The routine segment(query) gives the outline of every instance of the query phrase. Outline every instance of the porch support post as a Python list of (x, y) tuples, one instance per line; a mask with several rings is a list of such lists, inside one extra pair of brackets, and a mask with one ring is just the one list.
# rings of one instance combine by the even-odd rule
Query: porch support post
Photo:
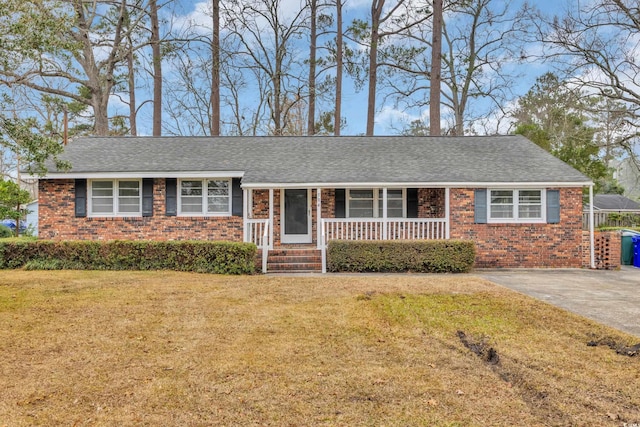
[(450, 239), (450, 188), (446, 186), (445, 191), (445, 239)]
[(269, 188), (269, 226), (270, 224), (269, 233), (269, 249), (273, 249), (274, 243), (274, 227), (275, 229), (274, 222), (274, 192), (273, 188)]
[[(383, 214), (382, 216), (383, 220), (382, 226), (383, 224), (383, 237), (382, 235), (383, 240), (387, 240), (388, 236), (388, 231), (387, 210), (387, 206), (388, 202), (387, 197), (387, 187), (382, 188), (383, 200), (383, 204), (382, 208)], [(375, 211), (379, 207), (375, 206), (373, 207)], [(374, 200), (376, 199), (374, 196)], [(376, 191), (378, 190), (373, 190)]]
[(243, 240), (245, 243), (250, 241), (249, 237), (251, 231), (248, 225), (248, 217), (249, 205), (248, 196), (249, 190), (243, 189), (243, 227)]
[(322, 237), (322, 233), (321, 226), (322, 228), (321, 215), (321, 188), (317, 188), (316, 191), (316, 232), (317, 248), (320, 249), (322, 242), (321, 243)]
[(596, 269), (595, 260), (595, 252), (594, 221), (593, 196), (593, 184), (591, 184), (589, 188), (589, 223), (590, 245), (590, 266), (592, 269)]

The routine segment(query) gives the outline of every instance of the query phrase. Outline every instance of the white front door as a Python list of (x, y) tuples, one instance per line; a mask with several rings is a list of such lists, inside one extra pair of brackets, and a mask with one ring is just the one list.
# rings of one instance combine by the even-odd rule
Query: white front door
[(284, 189), (281, 193), (281, 243), (312, 243), (311, 193), (311, 189)]

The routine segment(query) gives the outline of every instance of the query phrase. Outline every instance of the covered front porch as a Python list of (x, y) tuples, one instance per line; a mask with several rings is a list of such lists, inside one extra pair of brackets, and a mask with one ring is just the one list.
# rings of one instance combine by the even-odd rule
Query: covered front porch
[(322, 272), (326, 272), (326, 251), (329, 240), (383, 240), (450, 239), (449, 216), (449, 188), (390, 187), (386, 186), (352, 186), (343, 188), (325, 187), (306, 188), (298, 187), (243, 188), (243, 207), (244, 241), (256, 244), (261, 252), (262, 271), (267, 273), (270, 253), (280, 257), (287, 249), (299, 251), (303, 249), (314, 250), (319, 254)]

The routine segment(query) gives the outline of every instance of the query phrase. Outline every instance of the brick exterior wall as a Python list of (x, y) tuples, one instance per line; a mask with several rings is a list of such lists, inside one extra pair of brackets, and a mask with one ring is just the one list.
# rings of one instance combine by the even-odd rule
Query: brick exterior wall
[[(527, 267), (577, 267), (588, 266), (588, 234), (587, 245), (583, 244), (582, 217), (582, 192), (580, 188), (560, 188), (561, 214), (561, 224), (474, 224), (474, 190), (451, 188), (450, 193), (450, 238), (455, 239), (469, 239), (475, 241), (477, 249), (476, 267), (482, 268)], [(199, 217), (165, 216), (165, 179), (154, 179), (154, 212), (152, 217), (98, 218), (76, 218), (74, 212), (74, 180), (39, 180), (39, 238), (58, 240), (73, 239), (99, 240), (123, 239), (171, 240), (218, 240), (243, 241), (243, 218), (235, 216), (215, 217)], [(444, 217), (445, 193), (444, 189), (418, 189), (419, 217)], [(619, 235), (599, 239), (597, 259), (603, 259), (600, 268), (615, 268), (619, 264), (620, 252)], [(269, 218), (268, 190), (253, 190), (252, 218)], [(274, 245), (280, 246), (281, 212), (281, 190), (274, 190)], [(333, 218), (335, 207), (335, 189), (323, 189), (321, 210), (323, 218)], [(311, 189), (312, 237), (315, 245), (317, 234), (316, 189)]]
[(582, 267), (582, 190), (578, 188), (560, 188), (561, 220), (559, 224), (474, 224), (474, 189), (450, 189), (450, 238), (455, 239), (470, 239), (476, 242), (477, 255), (475, 266), (479, 268), (500, 268), (571, 267)]
[(420, 188), (418, 191), (418, 218), (445, 218), (445, 188)]
[[(621, 262), (621, 233), (617, 231), (596, 231), (594, 234), (594, 254), (595, 268), (608, 270), (620, 268)], [(588, 231), (583, 231), (582, 242), (583, 259), (581, 264), (585, 268), (590, 268), (590, 236)]]
[(39, 237), (44, 239), (63, 240), (211, 240), (243, 241), (243, 218), (234, 216), (218, 217), (165, 217), (165, 179), (154, 179), (154, 213), (152, 217), (142, 217), (76, 218), (74, 208), (74, 180), (39, 180)]

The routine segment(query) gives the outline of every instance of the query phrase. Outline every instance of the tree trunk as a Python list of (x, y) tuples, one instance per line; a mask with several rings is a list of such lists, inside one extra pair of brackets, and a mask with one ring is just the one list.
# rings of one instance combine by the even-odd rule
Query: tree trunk
[(153, 136), (161, 136), (162, 132), (162, 61), (160, 44), (159, 26), (157, 0), (150, 0), (151, 42), (153, 62), (153, 69), (154, 73), (153, 78)]
[(311, 0), (310, 3), (310, 43), (309, 66), (309, 89), (308, 112), (307, 135), (315, 135), (315, 113), (316, 91), (316, 51), (317, 33), (316, 29), (317, 5), (317, 0)]
[(379, 36), (379, 27), (380, 19), (385, 0), (373, 0), (371, 10), (372, 19), (371, 26), (371, 43), (369, 57), (369, 71), (368, 94), (368, 106), (367, 117), (366, 136), (373, 136), (374, 132), (375, 119), (376, 99), (377, 69), (377, 59)]
[(336, 0), (337, 33), (336, 36), (336, 81), (335, 96), (334, 119), (334, 135), (339, 137), (341, 129), (341, 106), (342, 86), (343, 64), (343, 40), (342, 17), (342, 0)]
[(135, 86), (134, 63), (133, 52), (131, 48), (131, 42), (129, 45), (129, 50), (127, 54), (128, 77), (129, 91), (129, 114), (130, 134), (133, 136), (137, 136), (136, 102)]
[(108, 93), (110, 93), (110, 88), (105, 97), (102, 93), (92, 96), (92, 104), (94, 111), (94, 134), (97, 136), (108, 136), (110, 131), (109, 127), (108, 106), (108, 100), (109, 98)]
[(212, 0), (212, 8), (213, 32), (211, 42), (212, 66), (211, 95), (210, 93), (211, 115), (211, 136), (220, 136), (220, 124), (221, 120), (220, 113), (220, 31), (220, 7), (219, 0)]
[(441, 135), (440, 97), (441, 87), (441, 61), (442, 39), (442, 0), (433, 0), (433, 21), (432, 44), (432, 60), (430, 78), (430, 97), (429, 101), (430, 109), (430, 124), (429, 122), (430, 135), (435, 136)]

